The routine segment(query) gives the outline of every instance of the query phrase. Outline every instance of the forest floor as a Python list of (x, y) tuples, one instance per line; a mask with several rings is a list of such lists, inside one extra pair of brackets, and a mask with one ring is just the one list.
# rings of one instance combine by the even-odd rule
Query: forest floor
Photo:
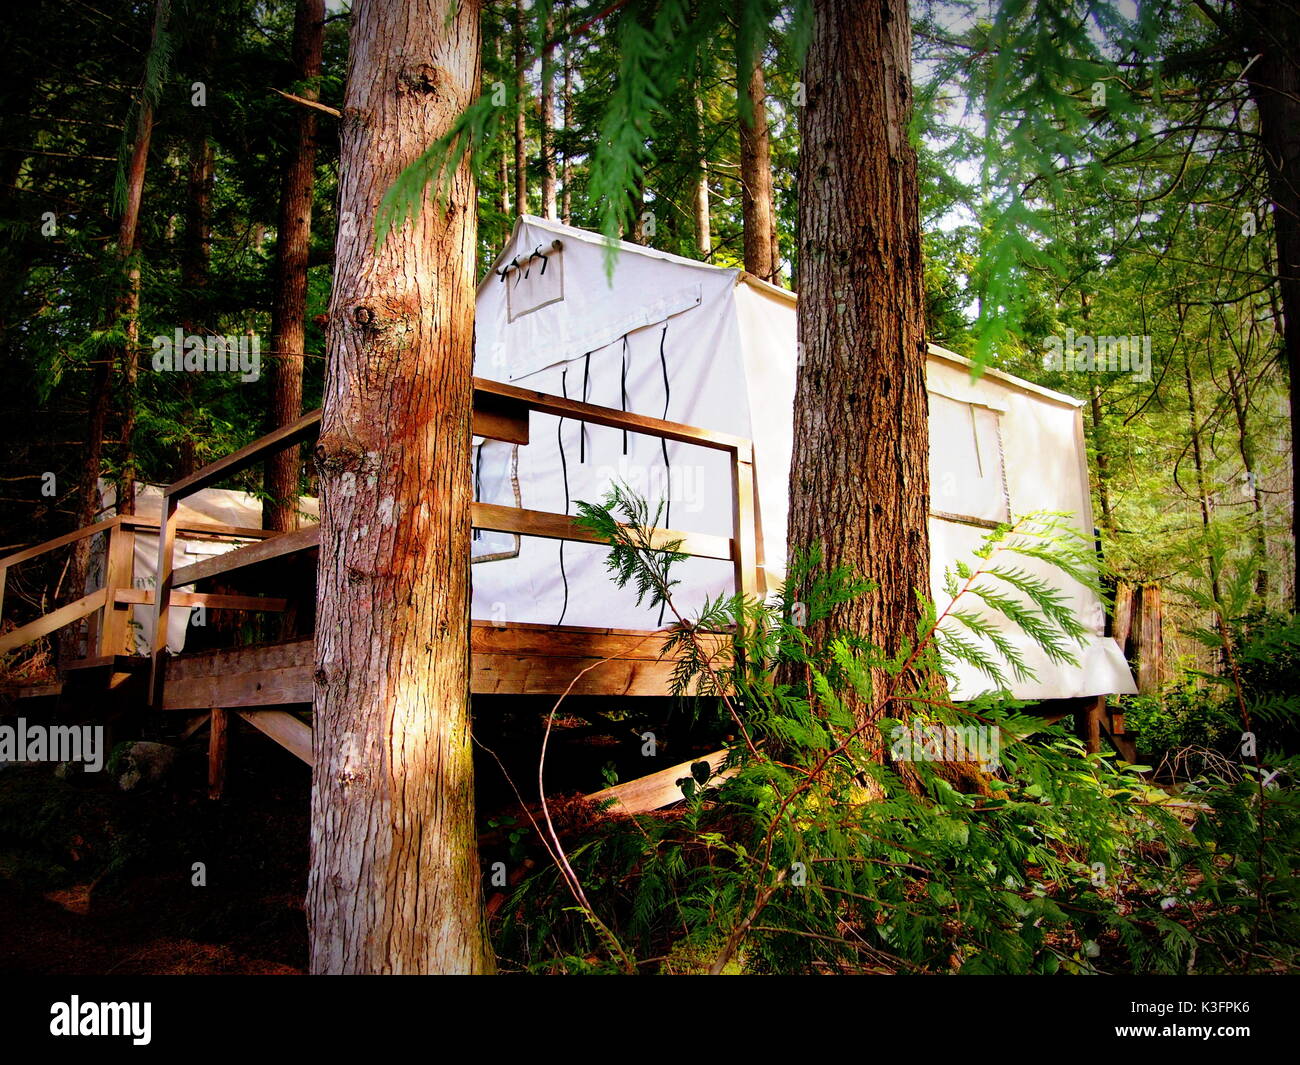
[[(304, 901), (309, 860), (310, 774), (308, 767), (245, 725), (232, 735), (224, 797), (218, 802), (207, 799), (207, 732), (203, 729), (185, 741), (159, 736), (177, 747), (177, 759), (162, 781), (125, 793), (110, 772), (57, 774), (51, 765), (0, 766), (0, 974), (296, 974), (307, 970), (308, 941)], [(717, 746), (716, 737), (702, 737), (665, 702), (658, 716), (597, 729), (572, 716), (557, 718), (546, 767), (547, 792), (557, 822), (596, 813), (594, 807), (565, 800), (617, 780), (628, 780)], [(514, 788), (534, 801), (538, 752), (549, 702), (476, 701), (477, 783), (482, 861), (509, 860), (528, 831)], [(652, 765), (642, 755), (647, 727), (663, 739)]]
[(124, 794), (106, 772), (56, 777), (50, 767), (14, 766), (0, 771), (0, 974), (292, 974), (306, 971), (307, 934), (303, 903), (308, 856), (309, 774), (307, 767), (255, 736), (242, 736), (223, 802), (206, 799), (206, 737), (201, 735), (184, 744), (167, 781)]

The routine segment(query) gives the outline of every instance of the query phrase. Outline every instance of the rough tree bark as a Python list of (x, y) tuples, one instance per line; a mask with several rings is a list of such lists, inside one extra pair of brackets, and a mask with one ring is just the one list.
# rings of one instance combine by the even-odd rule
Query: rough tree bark
[[(1293, 441), (1300, 422), (1300, 24), (1294, 4), (1268, 0), (1237, 0), (1243, 19), (1249, 84), (1259, 115), (1259, 131), (1269, 178), (1277, 252), (1277, 268), (1283, 315), (1283, 343), (1290, 381), (1290, 417)], [(1293, 506), (1292, 525), (1295, 544), (1292, 595), (1300, 602), (1300, 510)], [(1300, 448), (1292, 446), (1292, 500), (1300, 499)]]
[[(302, 414), (308, 272), (316, 147), (317, 111), (304, 105), (289, 105), (297, 107), (295, 136), (286, 159), (280, 198), (271, 330), (271, 353), (268, 384), (268, 431), (293, 422)], [(292, 49), (297, 94), (308, 100), (318, 100), (322, 58), (325, 11), (324, 0), (297, 0)], [(285, 532), (297, 527), (300, 466), (300, 450), (294, 446), (269, 458), (265, 467), (263, 521), (266, 528)]]
[(347, 90), (341, 129), (340, 220), (327, 340), (329, 358), (318, 460), (324, 502), (319, 563), (311, 871), (308, 889), (312, 973), (482, 973), (494, 965), (484, 926), (474, 818), (468, 682), (471, 393), (476, 194), (469, 166), (463, 163), (451, 180), (445, 212), (426, 201), (419, 215), (376, 248), (373, 224), (378, 203), (400, 172), (445, 131), (479, 91), (479, 11), (473, 0), (362, 0), (353, 8)]
[(765, 104), (766, 93), (761, 54), (750, 70), (737, 72), (738, 81), (745, 80), (753, 110), (752, 121), (747, 121), (743, 107), (739, 116), (740, 170), (742, 190), (743, 244), (745, 270), (764, 280), (779, 284), (780, 262), (775, 230), (770, 155), (770, 137)]
[[(815, 0), (813, 33), (804, 74), (808, 102), (802, 112), (799, 214), (800, 309), (798, 331), (802, 349), (796, 391), (788, 534), (791, 545), (822, 547), (827, 568), (842, 564), (879, 584), (877, 592), (836, 609), (826, 621), (810, 629), (851, 630), (893, 653), (916, 630), (918, 592), (930, 592), (928, 425), (923, 287), (916, 156), (905, 135), (911, 102), (909, 7), (877, 0)], [(871, 705), (856, 708), (862, 720), (877, 720), (884, 708), (879, 683)]]

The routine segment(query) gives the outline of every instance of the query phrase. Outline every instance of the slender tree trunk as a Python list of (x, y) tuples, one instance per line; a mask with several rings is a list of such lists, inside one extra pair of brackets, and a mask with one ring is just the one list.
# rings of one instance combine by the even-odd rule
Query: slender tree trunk
[(1096, 456), (1098, 499), (1101, 511), (1102, 526), (1113, 539), (1116, 529), (1109, 494), (1109, 483), (1110, 477), (1109, 458), (1102, 446), (1103, 413), (1099, 388), (1094, 381), (1089, 388), (1089, 408), (1093, 431), (1093, 439)]
[[(893, 653), (915, 634), (919, 612), (916, 595), (930, 590), (928, 426), (923, 287), (916, 156), (906, 135), (912, 105), (910, 67), (911, 35), (907, 5), (873, 0), (815, 0), (813, 32), (804, 75), (808, 105), (802, 110), (799, 214), (800, 310), (798, 328), (802, 354), (796, 389), (788, 535), (792, 548), (821, 544), (826, 569), (843, 565), (879, 584), (875, 593), (839, 607), (810, 630), (850, 630)], [(857, 707), (861, 719), (877, 720), (885, 708), (879, 683), (871, 705)]]
[[(1089, 410), (1092, 423), (1094, 449), (1096, 456), (1098, 499), (1102, 516), (1102, 526), (1113, 539), (1116, 531), (1109, 495), (1110, 468), (1108, 455), (1103, 444), (1103, 412), (1100, 389), (1094, 379), (1089, 386)], [(1086, 324), (1090, 321), (1091, 299), (1088, 293), (1080, 291), (1081, 316)]]
[[(135, 473), (134, 464), (135, 391), (137, 374), (138, 323), (140, 273), (137, 255), (138, 224), (153, 125), (153, 108), (142, 84), (131, 153), (125, 169), (125, 192), (117, 240), (113, 302), (108, 314), (109, 323), (123, 330), (126, 342), (119, 350), (97, 354), (92, 378), (78, 526), (92, 524), (99, 510), (98, 480), (103, 460), (104, 433), (112, 401), (114, 361), (121, 365), (124, 381), (121, 399), (122, 415), (123, 469), (117, 485), (117, 511), (121, 514), (134, 514)], [(91, 540), (85, 537), (73, 547), (65, 594), (73, 600), (83, 595), (90, 554)], [(156, 47), (169, 15), (167, 0), (158, 0), (155, 6), (150, 49)]]
[[(542, 160), (542, 174), (541, 197), (543, 217), (553, 220), (558, 218), (556, 179), (556, 164), (554, 148), (554, 47), (548, 43), (544, 48), (542, 62), (540, 100), (540, 148)], [(554, 15), (547, 17), (544, 30), (545, 40), (549, 43), (554, 33)]]
[[(124, 332), (124, 343), (119, 356), (124, 373), (120, 398), (123, 458), (117, 491), (117, 513), (135, 514), (136, 468), (135, 437), (138, 370), (140, 288), (141, 278), (138, 251), (138, 224), (154, 119), (153, 105), (146, 91), (142, 88), (131, 155), (127, 165), (125, 177), (125, 202), (119, 230), (117, 253), (124, 272), (124, 283), (114, 317)], [(168, 2), (157, 0), (151, 37), (150, 52), (157, 47), (168, 17)]]
[(513, 31), (514, 57), (516, 72), (516, 106), (514, 140), (515, 168), (515, 206), (517, 215), (528, 214), (526, 134), (526, 119), (524, 107), (526, 84), (523, 66), (525, 51), (525, 17), (524, 0), (515, 0), (515, 17)]
[(1290, 382), (1290, 418), (1292, 430), (1292, 517), (1294, 560), (1292, 593), (1294, 602), (1300, 602), (1300, 510), (1294, 504), (1300, 497), (1300, 450), (1294, 442), (1300, 419), (1300, 24), (1294, 4), (1268, 0), (1238, 0), (1250, 63), (1247, 75), (1259, 116), (1259, 131), (1270, 184), (1277, 251), (1278, 285), (1280, 289), (1283, 315), (1283, 341)]
[[(205, 294), (209, 283), (211, 198), (214, 178), (214, 151), (205, 122), (195, 133), (191, 141), (187, 187), (187, 212), (183, 240), (181, 271), (181, 282), (185, 295), (187, 310), (182, 319), (182, 329), (185, 336), (199, 334), (205, 323)], [(188, 430), (181, 444), (177, 473), (179, 477), (189, 476), (197, 467), (196, 430)], [(192, 374), (181, 374), (178, 383), (186, 412), (192, 410), (194, 383)]]
[[(212, 196), (214, 183), (215, 152), (211, 138), (211, 126), (206, 107), (193, 108), (194, 128), (190, 138), (187, 180), (186, 215), (181, 248), (181, 281), (186, 309), (181, 319), (182, 331), (186, 336), (202, 334), (207, 322), (207, 293), (210, 277)], [(213, 23), (206, 18), (194, 28), (196, 39), (194, 73), (206, 84), (210, 82), (213, 62), (217, 49), (217, 38)], [(176, 467), (177, 477), (186, 477), (198, 467), (197, 428), (187, 428)], [(193, 422), (194, 375), (186, 373), (179, 376), (178, 388), (182, 397), (182, 408), (188, 420)]]
[(1263, 601), (1268, 595), (1268, 548), (1264, 517), (1263, 494), (1259, 483), (1254, 444), (1248, 425), (1248, 398), (1242, 372), (1230, 366), (1227, 371), (1230, 398), (1233, 406), (1238, 432), (1238, 444), (1247, 480), (1247, 486), (1255, 516), (1255, 551), (1258, 561), (1256, 577), (1256, 593)]
[[(1211, 501), (1205, 474), (1202, 447), (1202, 435), (1190, 365), (1190, 355), (1185, 352), (1183, 365), (1185, 389), (1188, 402), (1189, 430), (1200, 516), (1206, 545), (1208, 569), (1212, 595), (1216, 604), (1221, 602), (1221, 582), (1213, 547), (1209, 537), (1211, 522)], [(1180, 306), (1180, 320), (1185, 312)]]
[[(564, 57), (562, 98), (564, 128), (566, 132), (572, 127), (572, 90), (573, 63), (570, 51), (570, 43), (566, 41), (563, 53)], [(567, 148), (568, 141), (566, 136), (566, 146), (561, 165), (561, 219), (566, 226), (572, 223), (571, 163)], [(564, 7), (566, 28), (568, 24), (566, 3)]]
[(699, 169), (696, 177), (694, 195), (694, 217), (697, 250), (702, 258), (707, 259), (712, 251), (708, 160), (704, 153), (704, 113), (703, 102), (699, 94), (697, 83), (693, 98), (696, 119), (695, 124), (695, 134), (696, 148), (699, 154)]
[(770, 138), (765, 105), (765, 83), (760, 54), (750, 71), (737, 71), (738, 84), (743, 81), (748, 87), (748, 97), (752, 104), (752, 122), (746, 118), (744, 105), (740, 107), (739, 126), (743, 229), (744, 264), (747, 271), (764, 280), (779, 284), (780, 262), (776, 249), (770, 156)]
[[(504, 247), (509, 238), (512, 227), (511, 216), (509, 163), (510, 135), (502, 128), (497, 176), (499, 185), (498, 209), (502, 216), (503, 231), (500, 245)], [(501, 39), (498, 37), (493, 40), (494, 54), (499, 66), (502, 59)]]
[(353, 9), (340, 164), (340, 222), (327, 342), (329, 357), (318, 459), (323, 499), (316, 635), (315, 765), (312, 796), (312, 855), (307, 899), (314, 973), (478, 973), (492, 971), (493, 959), (484, 926), (474, 813), (469, 708), (469, 595), (471, 391), (476, 239), (474, 181), (467, 162), (451, 178), (446, 212), (426, 201), (419, 215), (376, 248), (373, 224), (378, 202), (402, 171), (445, 131), (479, 91), (479, 10), (472, 0), (361, 0)]
[[(272, 308), (268, 430), (289, 424), (301, 416), (305, 351), (307, 289), (316, 146), (317, 112), (311, 107), (296, 105), (296, 130), (283, 173), (277, 234), (275, 285)], [(292, 50), (297, 93), (308, 100), (318, 100), (322, 58), (325, 7), (324, 0), (297, 0)], [(301, 463), (299, 447), (290, 447), (267, 459), (265, 470), (263, 521), (265, 528), (284, 532), (296, 528)]]

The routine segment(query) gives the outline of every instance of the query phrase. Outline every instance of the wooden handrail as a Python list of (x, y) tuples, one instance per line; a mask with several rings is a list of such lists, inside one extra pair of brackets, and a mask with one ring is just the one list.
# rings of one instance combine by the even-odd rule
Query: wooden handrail
[(689, 425), (641, 415), (617, 409), (565, 398), (476, 377), (473, 382), (476, 391), (518, 401), (539, 412), (580, 420), (595, 424), (727, 452), (749, 459), (752, 453), (752, 442), (748, 439)]
[(0, 559), (0, 571), (41, 555), (51, 550), (73, 543), (90, 536), (107, 531), (121, 523), (122, 518), (118, 516), (101, 521), (28, 548)]
[(318, 431), (322, 415), (321, 410), (317, 409), (308, 413), (289, 425), (280, 428), (253, 441), (244, 447), (207, 465), (190, 475), (164, 488), (164, 497), (185, 496), (209, 486), (221, 479), (246, 468), (265, 456), (268, 452), (275, 452), (302, 441)]
[[(533, 411), (721, 451), (730, 455), (734, 508), (733, 538), (659, 529), (656, 542), (681, 540), (684, 553), (732, 561), (737, 591), (749, 596), (762, 593), (758, 540), (752, 441), (745, 438), (575, 400), (476, 377), (473, 381), (474, 435), (524, 444), (528, 443), (528, 412)], [(162, 706), (164, 675), (162, 658), (167, 638), (165, 618), (175, 586), (292, 551), (302, 550), (319, 544), (319, 527), (295, 530), (237, 550), (224, 557), (205, 560), (175, 571), (173, 555), (177, 529), (176, 512), (181, 498), (243, 470), (272, 453), (308, 438), (321, 430), (322, 412), (318, 409), (170, 485), (164, 490), (154, 605), (155, 626), (150, 685), (152, 705)], [(569, 540), (590, 541), (597, 539), (570, 516), (476, 503), (472, 504), (473, 527)]]

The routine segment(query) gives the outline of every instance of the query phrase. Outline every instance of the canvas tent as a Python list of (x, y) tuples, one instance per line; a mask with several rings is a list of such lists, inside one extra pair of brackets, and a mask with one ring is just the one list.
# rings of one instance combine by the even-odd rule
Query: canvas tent
[[(526, 215), (477, 292), (475, 374), (532, 389), (752, 439), (767, 588), (774, 589), (784, 574), (787, 495), (797, 354), (794, 295), (748, 275), (623, 242), (611, 252), (601, 236)], [(931, 410), (933, 597), (943, 607), (942, 571), (978, 546), (990, 523), (1035, 510), (1069, 511), (1089, 534), (1092, 521), (1079, 401), (993, 370), (973, 382), (965, 359), (933, 347), (927, 371)], [(575, 514), (575, 500), (599, 501), (614, 481), (622, 481), (665, 508), (659, 524), (684, 531), (731, 535), (732, 505), (726, 456), (699, 448), (534, 412), (527, 446), (475, 439), (474, 482), (478, 501)], [(618, 590), (608, 578), (604, 547), (482, 531), (473, 542), (473, 617), (500, 622), (652, 629), (666, 622), (661, 609), (638, 606), (631, 590)], [(1090, 591), (1052, 570), (1090, 632), (1078, 666), (1052, 664), (1016, 630), (1006, 633), (1022, 647), (1038, 678), (1012, 686), (1020, 698), (1043, 699), (1134, 692), (1133, 680), (1118, 646), (1104, 635), (1103, 605)], [(693, 558), (681, 565), (675, 599), (685, 613), (732, 587), (732, 568), (724, 561)], [(955, 695), (969, 697), (988, 685), (972, 671), (956, 676)]]
[[(525, 216), (477, 293), (475, 372), (478, 376), (753, 440), (765, 589), (773, 591), (784, 577), (787, 500), (797, 354), (794, 295), (747, 275), (631, 244), (617, 244), (612, 280), (603, 237), (548, 221)], [(1035, 510), (1069, 511), (1088, 534), (1092, 521), (1080, 402), (992, 369), (974, 383), (965, 359), (932, 346), (927, 372), (930, 412), (932, 595), (943, 608), (943, 569), (972, 554), (991, 524)], [(534, 412), (527, 446), (475, 439), (473, 475), (477, 501), (573, 515), (577, 500), (599, 501), (617, 480), (664, 507), (659, 525), (689, 532), (731, 537), (733, 519), (729, 457), (719, 452)], [(482, 621), (650, 630), (672, 621), (662, 610), (637, 605), (634, 592), (615, 588), (604, 565), (608, 549), (598, 545), (483, 531), (473, 534), (472, 617)], [(1115, 642), (1104, 635), (1103, 606), (1094, 594), (1055, 571), (1042, 569), (1067, 593), (1089, 634), (1076, 666), (1050, 663), (1020, 632), (1002, 626), (1038, 676), (1012, 685), (1015, 695), (1034, 700), (1135, 692), (1127, 664)], [(184, 499), (181, 519), (258, 528), (262, 504), (246, 493), (207, 488)], [(728, 561), (692, 558), (679, 567), (674, 599), (688, 618), (707, 596), (731, 593), (735, 572)], [(136, 540), (136, 585), (151, 587), (157, 563), (157, 536), (141, 533)], [(239, 546), (231, 541), (180, 537), (177, 564)], [(971, 697), (987, 687), (985, 678), (969, 670), (955, 675), (954, 695)], [(189, 610), (171, 609), (168, 648), (182, 650)], [(137, 646), (146, 649), (152, 634), (151, 607), (134, 607)], [(159, 490), (147, 486), (136, 501), (141, 515), (159, 513)], [(304, 498), (301, 509), (313, 520), (317, 501)]]

